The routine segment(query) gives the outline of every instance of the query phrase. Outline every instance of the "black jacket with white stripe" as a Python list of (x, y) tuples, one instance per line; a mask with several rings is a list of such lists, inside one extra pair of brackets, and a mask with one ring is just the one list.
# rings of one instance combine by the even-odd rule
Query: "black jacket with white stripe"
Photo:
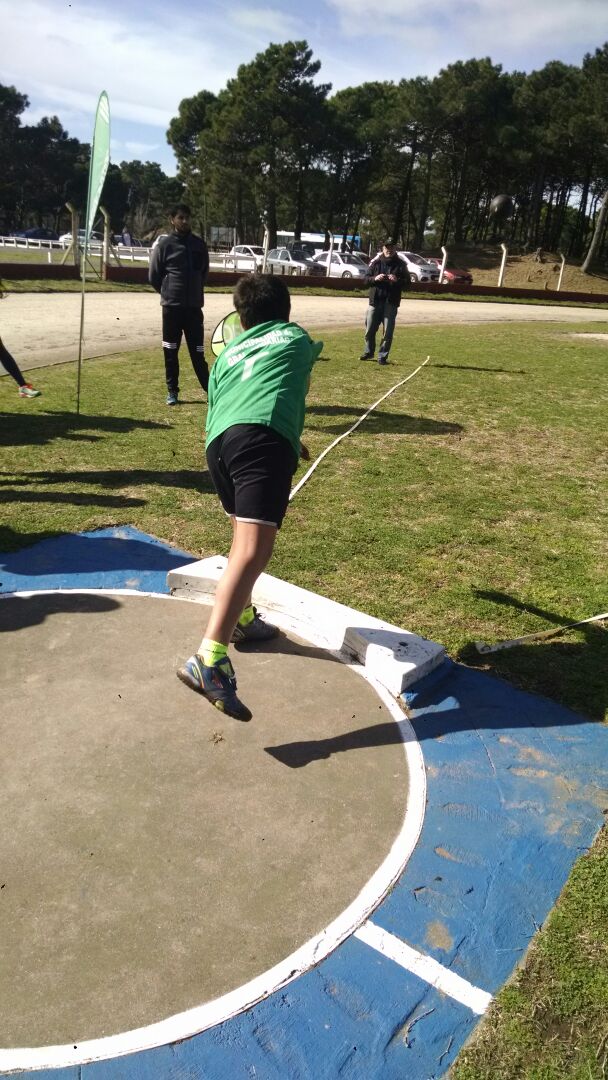
[(161, 305), (166, 306), (193, 307), (202, 307), (204, 303), (203, 290), (209, 267), (209, 256), (207, 246), (202, 238), (190, 232), (183, 235), (173, 232), (161, 239), (151, 253), (149, 268), (149, 281), (152, 286), (161, 296)]

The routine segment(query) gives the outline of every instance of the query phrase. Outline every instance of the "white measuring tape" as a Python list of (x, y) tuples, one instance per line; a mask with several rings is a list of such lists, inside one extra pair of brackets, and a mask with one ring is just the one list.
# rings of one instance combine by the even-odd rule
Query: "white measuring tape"
[(290, 502), (297, 493), (303, 486), (326, 455), (343, 439), (353, 432), (377, 406), (396, 390), (416, 375), (430, 360), (430, 356), (427, 356), (426, 360), (404, 379), (397, 383), (372, 405), (366, 411), (350, 428), (335, 439), (318, 457), (313, 463), (304, 475), (291, 491), (289, 498)]
[(591, 617), (559, 627), (535, 633), (529, 634), (524, 636), (490, 645), (479, 642), (474, 643), (478, 653), (485, 654), (492, 653), (500, 651), (533, 641), (544, 640), (560, 634), (569, 629), (591, 623), (597, 622), (608, 619), (608, 612)]

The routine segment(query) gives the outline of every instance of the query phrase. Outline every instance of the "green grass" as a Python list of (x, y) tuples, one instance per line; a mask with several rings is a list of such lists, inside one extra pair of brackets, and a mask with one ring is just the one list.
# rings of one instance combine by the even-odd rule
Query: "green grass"
[(608, 1069), (608, 831), (604, 829), (592, 850), (578, 861), (555, 909), (531, 948), (526, 965), (499, 995), (451, 1072), (452, 1080), (606, 1080)]
[[(598, 721), (606, 721), (608, 632), (599, 625), (573, 630), (556, 639), (480, 658), (471, 643), (511, 638), (606, 611), (605, 431), (607, 362), (602, 344), (571, 336), (571, 325), (507, 325), (398, 328), (389, 368), (358, 362), (362, 335), (352, 332), (327, 334), (324, 356), (314, 371), (304, 438), (314, 458), (373, 402), (430, 354), (432, 361), (331, 452), (292, 503), (270, 569), (272, 573), (444, 643), (451, 655), (561, 702)], [(167, 410), (159, 349), (84, 363), (81, 417), (74, 416), (75, 365), (64, 365), (36, 372), (44, 397), (31, 401), (18, 400), (12, 380), (0, 378), (0, 441), (7, 448), (0, 473), (0, 498), (4, 504), (0, 550), (13, 550), (53, 534), (130, 523), (201, 557), (228, 550), (229, 527), (204, 470), (203, 432), (205, 407), (186, 359), (183, 368), (183, 405)], [(598, 1080), (605, 1075), (608, 1018), (608, 849), (605, 836), (577, 866), (565, 894), (522, 975), (503, 992), (477, 1039), (457, 1064), (456, 1080), (563, 1080)], [(608, 332), (608, 324), (577, 325), (576, 331)]]

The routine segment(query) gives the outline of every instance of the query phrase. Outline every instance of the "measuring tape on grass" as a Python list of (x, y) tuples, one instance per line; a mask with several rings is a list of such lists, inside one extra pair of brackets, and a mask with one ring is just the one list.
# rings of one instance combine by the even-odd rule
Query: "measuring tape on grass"
[(290, 502), (308, 480), (317, 467), (326, 455), (343, 439), (352, 433), (366, 418), (374, 409), (395, 391), (416, 375), (430, 360), (430, 356), (427, 356), (426, 360), (404, 379), (397, 383), (373, 404), (366, 411), (350, 428), (335, 439), (318, 457), (313, 463), (304, 475), (291, 491), (289, 498)]

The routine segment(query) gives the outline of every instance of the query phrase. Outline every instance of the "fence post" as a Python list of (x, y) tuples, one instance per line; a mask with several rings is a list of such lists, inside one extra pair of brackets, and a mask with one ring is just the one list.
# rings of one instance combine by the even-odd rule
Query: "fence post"
[(501, 243), (501, 246), (503, 253), (499, 275), (498, 282), (498, 288), (502, 287), (505, 271), (508, 248), (504, 243)]
[(446, 248), (442, 245), (441, 249), (443, 256), (443, 258), (440, 270), (439, 281), (438, 283), (441, 284), (443, 283), (443, 276), (448, 256), (448, 252)]
[(71, 231), (72, 239), (60, 263), (64, 266), (71, 252), (73, 257), (73, 262), (76, 267), (80, 267), (79, 246), (79, 214), (77, 209), (71, 203), (66, 202), (65, 206), (70, 211), (71, 215), (72, 228)]
[(565, 263), (565, 256), (560, 253), (561, 265), (557, 287), (556, 291), (560, 291), (561, 287), (564, 269)]
[(264, 229), (263, 254), (263, 259), (261, 272), (265, 274), (267, 269), (266, 265), (267, 261), (269, 246), (269, 230), (265, 225)]
[(332, 259), (334, 244), (334, 236), (332, 231), (330, 238), (330, 244), (328, 254), (326, 275), (328, 278), (331, 274), (331, 267)]
[(104, 206), (100, 205), (99, 209), (103, 216), (104, 222), (104, 233), (101, 266), (101, 280), (107, 280), (108, 274), (109, 253), (110, 243), (110, 215)]

